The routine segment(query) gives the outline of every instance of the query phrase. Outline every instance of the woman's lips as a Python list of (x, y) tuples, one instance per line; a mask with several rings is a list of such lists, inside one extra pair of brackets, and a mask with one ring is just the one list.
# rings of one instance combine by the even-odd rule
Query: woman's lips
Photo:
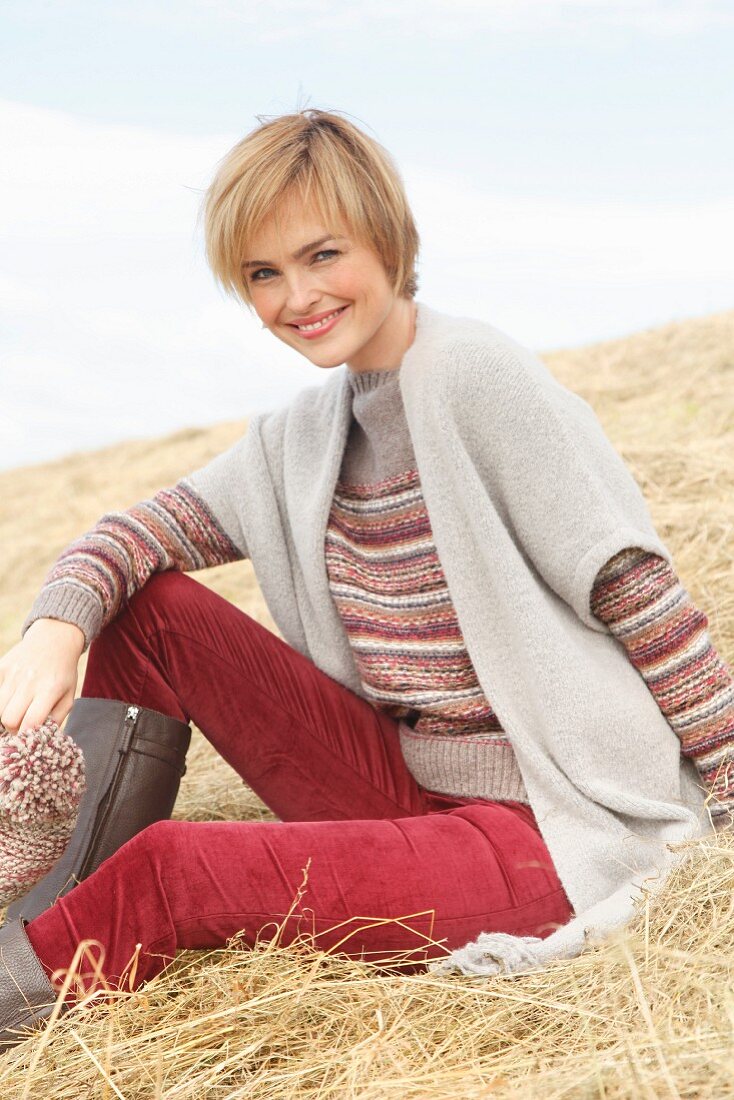
[(331, 331), (348, 309), (348, 306), (342, 308), (338, 314), (325, 324), (315, 329), (308, 331), (302, 331), (295, 326), (291, 326), (297, 335), (305, 339), (313, 339), (321, 336)]

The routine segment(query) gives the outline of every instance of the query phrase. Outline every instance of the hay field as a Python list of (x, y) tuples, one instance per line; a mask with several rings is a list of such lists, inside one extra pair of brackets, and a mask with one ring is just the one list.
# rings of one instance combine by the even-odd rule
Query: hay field
[[(492, 979), (385, 975), (367, 965), (313, 951), (306, 942), (286, 949), (273, 940), (254, 949), (180, 953), (172, 967), (139, 992), (77, 1008), (37, 1037), (0, 1055), (0, 1095), (5, 1098), (201, 1098), (446, 1100), (451, 1097), (585, 1098), (734, 1097), (734, 836), (723, 834), (694, 842), (692, 858), (670, 878), (663, 893), (643, 907), (631, 928), (603, 947), (540, 973)], [(694, 600), (708, 616), (711, 637), (722, 658), (734, 665), (734, 321), (733, 311), (668, 325), (582, 348), (542, 353), (553, 374), (589, 401), (644, 491), (657, 529), (672, 551), (677, 571)], [(2, 654), (15, 643), (28, 608), (58, 552), (108, 510), (127, 507), (226, 449), (246, 428), (244, 419), (204, 430), (186, 429), (156, 441), (132, 442), (0, 475), (0, 543), (3, 547), (0, 592), (0, 645)], [(194, 819), (272, 819), (268, 810), (196, 732), (174, 817)], [(195, 573), (195, 577), (274, 630), (248, 562)], [(80, 662), (79, 694), (87, 656)]]

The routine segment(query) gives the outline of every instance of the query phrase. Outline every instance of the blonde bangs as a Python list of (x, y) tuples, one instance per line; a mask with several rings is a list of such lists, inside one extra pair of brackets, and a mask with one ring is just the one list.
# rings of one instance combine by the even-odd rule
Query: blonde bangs
[(328, 227), (336, 225), (335, 219), (362, 244), (373, 249), (382, 261), (392, 287), (399, 296), (414, 297), (417, 290), (415, 266), (420, 240), (397, 168), (385, 149), (347, 120), (331, 112), (309, 109), (266, 121), (242, 139), (221, 159), (202, 203), (207, 261), (219, 286), (251, 307), (248, 285), (241, 272), (242, 258), (265, 220), (274, 215), (276, 222), (292, 201), (313, 206)]

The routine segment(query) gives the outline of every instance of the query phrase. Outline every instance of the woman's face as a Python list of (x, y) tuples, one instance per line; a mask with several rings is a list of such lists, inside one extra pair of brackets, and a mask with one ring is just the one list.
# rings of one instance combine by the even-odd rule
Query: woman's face
[[(293, 200), (283, 206), (278, 226), (272, 215), (250, 242), (242, 267), (243, 277), (247, 281), (255, 311), (266, 327), (278, 338), (317, 365), (326, 368), (346, 363), (355, 371), (397, 368), (413, 335), (414, 301), (394, 295), (379, 255), (358, 242), (335, 217), (326, 225), (314, 211)], [(316, 324), (307, 331), (297, 325)], [(336, 313), (321, 325), (317, 323), (324, 317)]]

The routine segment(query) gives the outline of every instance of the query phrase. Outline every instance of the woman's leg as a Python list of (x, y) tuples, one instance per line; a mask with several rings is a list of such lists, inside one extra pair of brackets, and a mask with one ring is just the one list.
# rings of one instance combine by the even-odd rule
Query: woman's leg
[[(282, 924), (281, 943), (314, 933), (314, 947), (379, 963), (401, 952), (403, 972), (414, 971), (487, 930), (545, 937), (573, 915), (539, 832), (508, 804), (484, 802), (408, 818), (297, 822), (157, 822), (131, 839), (81, 884), (27, 926), (27, 934), (49, 976), (70, 966), (77, 945), (86, 937), (101, 942), (101, 969), (111, 983), (131, 988), (161, 971), (179, 948), (223, 947), (228, 939), (242, 930), (242, 943), (252, 946), (257, 938), (271, 939)], [(132, 983), (130, 961), (141, 943)], [(297, 898), (309, 859), (305, 892)], [(91, 981), (80, 992), (96, 988)]]
[(91, 644), (82, 696), (124, 700), (194, 723), (263, 801), (283, 821), (310, 821), (349, 818), (390, 818), (426, 812), (432, 807), (405, 765), (399, 743), (397, 722), (322, 672), (309, 660), (226, 600), (185, 574), (171, 571), (154, 575)]
[[(294, 907), (280, 942), (288, 943), (300, 932), (314, 931), (316, 947), (379, 961), (400, 952), (418, 966), (490, 930), (545, 936), (573, 915), (529, 806), (476, 800), (469, 805), (422, 790), (406, 769), (399, 744), (397, 723), (321, 672), (308, 660), (223, 599), (183, 574), (165, 573), (152, 578), (92, 645), (83, 692), (84, 696), (123, 699), (195, 723), (282, 820), (278, 822), (158, 822), (132, 838), (77, 887), (27, 926), (28, 936), (48, 973), (69, 967), (80, 940), (99, 940), (104, 952), (103, 971), (116, 984), (141, 943), (133, 987), (161, 970), (179, 947), (215, 948), (243, 929), (245, 944), (272, 933)], [(294, 904), (309, 859), (308, 880), (304, 896)]]

